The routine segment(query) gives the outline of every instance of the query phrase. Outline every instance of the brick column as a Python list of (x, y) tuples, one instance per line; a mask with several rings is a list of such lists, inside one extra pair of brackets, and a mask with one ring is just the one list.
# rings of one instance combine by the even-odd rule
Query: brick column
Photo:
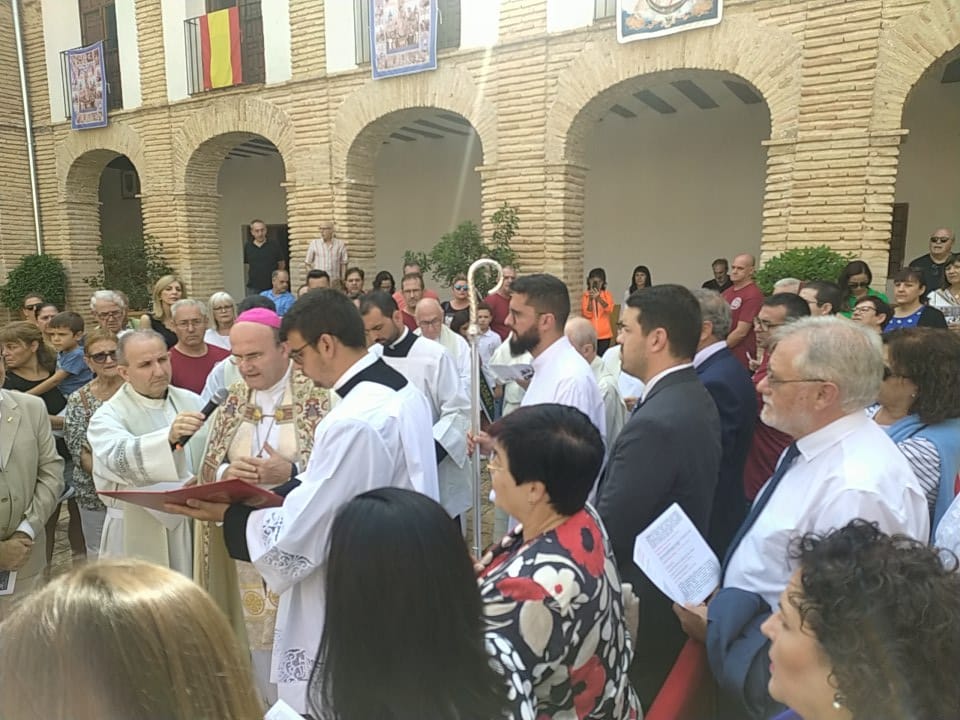
[(136, 12), (139, 53), (142, 102), (144, 106), (165, 104), (167, 99), (167, 89), (165, 71), (165, 51), (161, 3), (156, 0), (136, 0)]
[(366, 183), (345, 179), (332, 184), (334, 217), (339, 238), (347, 243), (351, 264), (362, 268), (369, 279), (377, 272), (376, 261), (376, 243), (374, 229), (374, 213), (373, 204), (375, 185), (371, 183)]
[[(334, 194), (330, 184), (314, 185), (284, 182), (287, 194), (287, 215), (290, 237), (291, 287), (295, 289), (305, 282), (304, 260), (309, 242), (320, 236), (319, 229), (322, 223), (334, 218)], [(337, 224), (337, 237), (345, 239), (346, 226)], [(354, 248), (352, 244), (348, 247), (351, 265), (354, 260)]]

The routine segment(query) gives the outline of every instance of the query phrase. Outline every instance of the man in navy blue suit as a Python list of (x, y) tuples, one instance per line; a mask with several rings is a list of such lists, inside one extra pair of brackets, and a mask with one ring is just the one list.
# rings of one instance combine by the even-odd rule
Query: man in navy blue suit
[(716, 404), (720, 419), (722, 452), (719, 477), (712, 505), (707, 540), (718, 557), (723, 558), (729, 544), (746, 515), (747, 504), (742, 483), (743, 472), (754, 429), (756, 414), (754, 388), (749, 374), (726, 346), (726, 337), (730, 330), (732, 318), (730, 307), (720, 294), (711, 290), (698, 289), (693, 292), (700, 305), (702, 321), (699, 343), (693, 363), (697, 374)]

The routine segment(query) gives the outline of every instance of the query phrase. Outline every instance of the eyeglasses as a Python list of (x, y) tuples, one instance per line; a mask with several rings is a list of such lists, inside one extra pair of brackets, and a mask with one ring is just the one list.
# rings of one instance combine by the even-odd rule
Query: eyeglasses
[(118, 319), (123, 315), (122, 311), (110, 311), (104, 312), (95, 313), (95, 315), (98, 319), (105, 320), (113, 320)]
[(290, 348), (289, 353), (289, 357), (291, 361), (297, 364), (302, 364), (303, 360), (303, 354), (306, 348), (310, 346), (310, 342), (308, 342), (298, 348)]
[(869, 288), (869, 282), (849, 282), (847, 286), (850, 289)]
[(872, 312), (877, 313), (876, 308), (871, 304), (864, 304), (855, 307), (852, 311), (853, 315), (863, 314), (867, 312)]
[(239, 355), (231, 354), (229, 359), (231, 363), (238, 366), (244, 363), (255, 363), (261, 359), (264, 355), (263, 351), (244, 355)]
[(930, 236), (930, 242), (943, 244), (948, 243), (953, 239), (949, 237), (937, 236)]
[(775, 323), (765, 320), (760, 319), (755, 317), (753, 321), (754, 327), (763, 331), (768, 331), (775, 328), (780, 327), (786, 323)]
[(109, 360), (116, 360), (117, 356), (117, 351), (108, 351), (100, 352), (90, 355), (89, 354), (89, 359), (99, 364), (105, 363)]
[(422, 328), (435, 327), (440, 326), (443, 322), (443, 318), (439, 318), (434, 320), (426, 320), (418, 322), (418, 326)]
[(35, 304), (24, 305), (23, 308), (25, 310), (35, 311), (39, 309), (43, 306), (43, 303), (33, 303)]
[(455, 284), (453, 287), (454, 290), (459, 291), (466, 291), (469, 289), (468, 285), (464, 284)]
[(217, 306), (213, 307), (214, 311), (229, 311), (234, 309), (233, 306), (229, 305), (224, 305), (226, 306)]
[(769, 385), (776, 386), (785, 384), (798, 383), (825, 382), (830, 382), (829, 380), (818, 378), (781, 379), (772, 377), (768, 374), (765, 379)]

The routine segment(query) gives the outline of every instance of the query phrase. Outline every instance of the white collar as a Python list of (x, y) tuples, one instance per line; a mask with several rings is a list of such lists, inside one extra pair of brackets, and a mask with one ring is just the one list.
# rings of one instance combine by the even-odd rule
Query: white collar
[(367, 351), (362, 357), (346, 370), (334, 384), (333, 390), (337, 390), (358, 374), (376, 362), (380, 357)]
[(392, 349), (401, 343), (406, 337), (409, 332), (410, 332), (408, 328), (404, 324), (403, 331), (396, 341), (387, 346)]
[(726, 342), (721, 340), (707, 346), (697, 352), (694, 357), (693, 362), (693, 366), (698, 369), (705, 361), (726, 347)]
[(668, 375), (681, 370), (693, 367), (693, 363), (688, 362), (678, 365), (672, 366), (658, 373), (645, 383), (643, 392), (640, 399), (640, 402), (644, 402), (649, 395), (650, 392), (658, 382)]
[(822, 452), (843, 441), (846, 437), (866, 424), (874, 422), (864, 413), (863, 409), (859, 409), (840, 418), (817, 430), (796, 440), (797, 447), (805, 459), (809, 462)]

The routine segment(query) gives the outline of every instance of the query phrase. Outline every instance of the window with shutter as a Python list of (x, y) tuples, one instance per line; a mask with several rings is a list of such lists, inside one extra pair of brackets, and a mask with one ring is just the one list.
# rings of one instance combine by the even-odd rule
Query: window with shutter
[(83, 47), (100, 41), (104, 41), (104, 58), (107, 88), (107, 105), (109, 109), (119, 109), (123, 107), (120, 63), (119, 58), (118, 35), (114, 0), (79, 0), (79, 9), (81, 21), (81, 40)]
[[(461, 0), (438, 0), (437, 50), (459, 48), (461, 35)], [(359, 65), (371, 63), (370, 46), (370, 5), (369, 0), (354, 0), (355, 38), (355, 62)]]
[(597, 20), (607, 18), (614, 17), (616, 13), (617, 0), (594, 0), (595, 9), (594, 14), (594, 19)]

